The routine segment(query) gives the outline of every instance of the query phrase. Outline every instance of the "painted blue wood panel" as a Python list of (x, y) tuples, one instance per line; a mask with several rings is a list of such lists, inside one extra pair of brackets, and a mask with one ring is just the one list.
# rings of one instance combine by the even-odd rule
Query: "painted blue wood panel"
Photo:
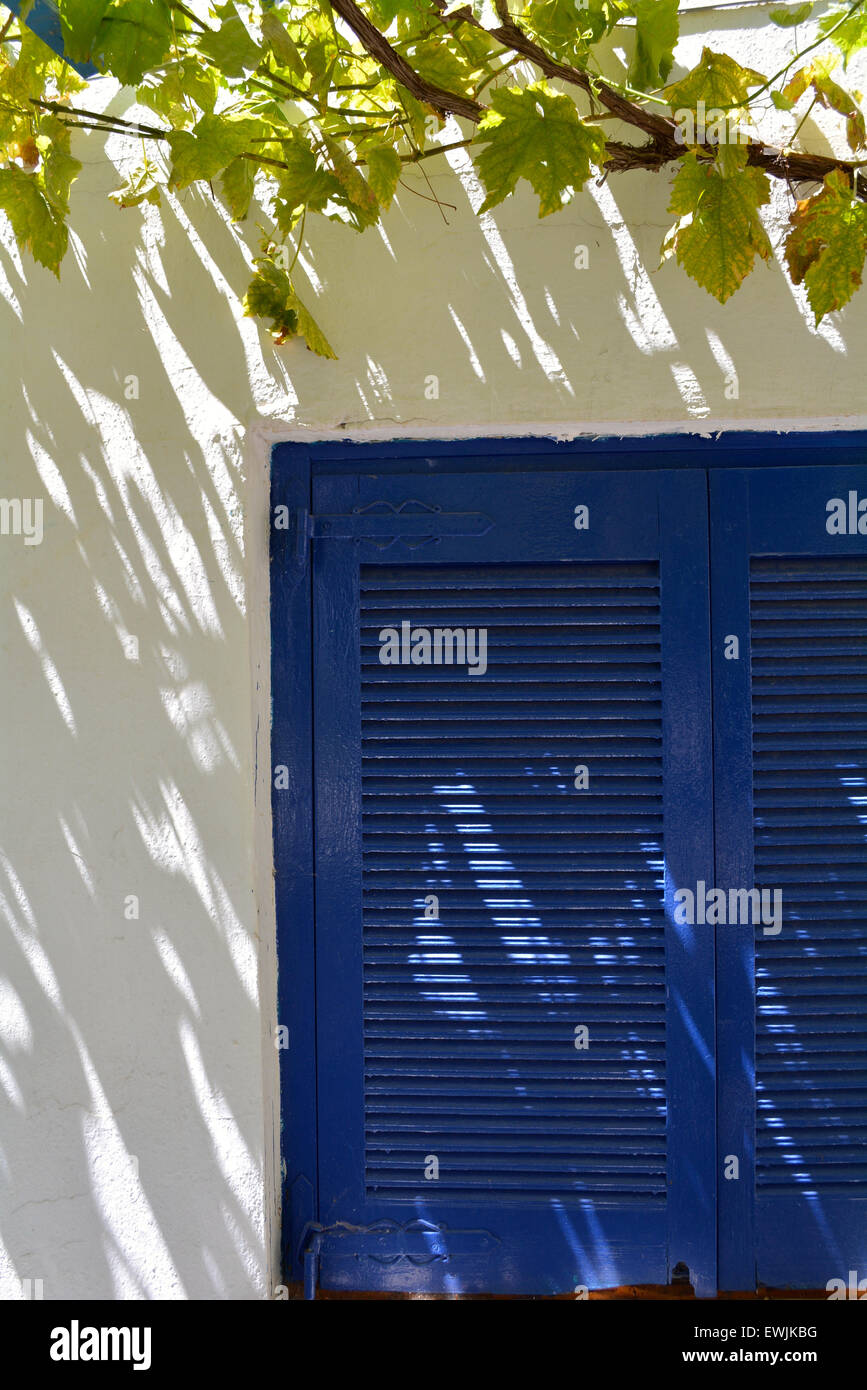
[[(720, 1188), (720, 1269), (724, 1287), (820, 1287), (867, 1267), (867, 952), (867, 860), (863, 817), (867, 784), (867, 535), (858, 531), (860, 498), (867, 513), (867, 468), (831, 464), (822, 467), (732, 473), (714, 480), (712, 498), (714, 653), (718, 882), (726, 886), (751, 884), (780, 896), (780, 920), (752, 928), (727, 926), (719, 960), (720, 1036), (720, 1149), (741, 1156), (740, 1178)], [(723, 660), (721, 645), (727, 632), (741, 638), (739, 660)], [(829, 531), (831, 499), (839, 499), (842, 534)]]
[[(315, 713), (319, 1163), (322, 1280), (326, 1285), (553, 1293), (584, 1283), (667, 1282), (674, 1264), (686, 1263), (700, 1294), (715, 1289), (713, 930), (677, 928), (671, 910), (675, 887), (712, 879), (706, 493), (702, 476), (616, 473), (319, 478), (313, 488), (314, 535), (352, 530), (347, 518), (412, 512), (482, 514), (490, 524), (483, 535), (401, 539), (313, 539)], [(417, 667), (397, 668), (409, 684), (377, 682), (376, 624), (398, 624), (407, 620), (490, 629), (488, 674), (419, 689)], [(379, 1260), (354, 1247), (346, 1229), (421, 1221), (449, 1228), (449, 1258)], [(474, 801), (492, 851), (450, 843), (449, 796), (466, 817)], [(600, 797), (571, 789), (570, 774), (583, 761), (601, 780)], [(574, 1027), (589, 1020), (592, 1043), (585, 1054), (574, 1051)], [(428, 928), (421, 907), (431, 891), (440, 898), (439, 918)], [(594, 672), (615, 682), (616, 699), (585, 683)], [(396, 775), (409, 808), (401, 820), (393, 811)], [(438, 1179), (426, 1180), (423, 1163), (433, 1155), (441, 1165)], [(622, 822), (604, 850), (592, 836)], [(589, 530), (575, 529), (578, 506), (589, 507)], [(531, 678), (529, 703), (511, 677)]]
[(309, 567), (297, 564), (293, 534), (288, 528), (274, 525), (276, 508), (308, 512), (310, 501), (310, 460), (304, 451), (296, 451), (271, 481), (271, 561), (272, 701), (271, 772), (278, 950), (277, 1026), (288, 1029), (287, 1046), (279, 1048), (281, 1095), (283, 1259), (285, 1277), (300, 1279), (299, 1243), (303, 1232), (317, 1216), (317, 1122), (315, 1080), (316, 1055), (315, 888), (312, 822), (313, 766), (311, 577)]
[[(716, 848), (716, 883), (750, 884), (755, 853), (794, 858), (774, 837), (781, 824), (757, 824), (754, 809), (790, 772), (767, 763), (753, 767), (750, 638), (777, 640), (762, 614), (770, 593), (790, 598), (785, 620), (797, 626), (800, 574), (775, 573), (774, 564), (839, 556), (856, 567), (865, 547), (859, 535), (822, 538), (827, 497), (865, 488), (865, 436), (739, 436), (709, 440), (682, 437), (600, 441), (496, 440), (275, 447), (273, 502), (308, 512), (311, 470), (327, 508), (348, 513), (371, 498), (423, 496), (432, 507), (462, 478), (475, 507), (494, 495), (510, 561), (527, 551), (529, 564), (574, 564), (576, 540), (560, 509), (568, 502), (605, 503), (607, 481), (616, 507), (605, 538), (584, 536), (583, 560), (604, 565), (607, 555), (640, 556), (659, 567), (660, 624), (672, 669), (681, 664), (682, 702), (669, 677), (661, 714), (669, 747), (681, 746), (665, 768), (669, 802), (683, 800), (683, 816), (665, 809), (668, 985), (679, 1012), (667, 1035), (687, 1050), (682, 1064), (666, 1073), (667, 1151), (679, 1204), (652, 1213), (647, 1203), (638, 1229), (633, 1207), (553, 1197), (543, 1223), (538, 1200), (525, 1210), (510, 1197), (507, 1240), (481, 1227), (472, 1193), (446, 1195), (407, 1211), (406, 1200), (378, 1204), (382, 1224), (362, 1235), (323, 1221), (341, 1197), (360, 1197), (359, 1211), (371, 1215), (370, 1190), (356, 1179), (359, 1163), (375, 1182), (399, 1180), (401, 1156), (391, 1159), (380, 1136), (365, 1150), (364, 1071), (315, 1010), (314, 881), (338, 930), (328, 950), (319, 939), (320, 976), (353, 1027), (364, 1029), (363, 1008), (340, 988), (364, 971), (363, 910), (336, 883), (344, 869), (340, 854), (330, 856), (325, 880), (314, 877), (310, 570), (298, 562), (297, 537), (275, 532), (272, 558), (274, 761), (291, 767), (291, 793), (274, 791), (280, 982), (279, 1019), (292, 1027), (290, 1050), (281, 1054), (287, 1276), (300, 1277), (300, 1250), (317, 1231), (326, 1282), (342, 1287), (459, 1289), (560, 1288), (565, 1277), (597, 1286), (632, 1279), (659, 1282), (682, 1260), (706, 1293), (714, 1285), (705, 1218), (717, 1188), (720, 1288), (748, 1288), (763, 1283), (816, 1286), (867, 1264), (863, 1243), (863, 1088), (857, 1073), (863, 1010), (857, 889), (860, 799), (854, 782), (846, 788), (848, 825), (839, 825), (842, 802), (814, 830), (828, 841), (843, 931), (836, 960), (825, 942), (810, 942), (774, 977), (774, 938), (756, 943), (750, 928), (717, 928), (718, 1144), (701, 1104), (683, 1149), (677, 1136), (678, 1118), (707, 1068), (709, 978), (701, 957), (711, 938), (672, 928), (673, 888), (700, 875), (708, 834), (700, 809), (712, 799), (702, 747), (708, 728), (701, 689), (702, 603), (689, 604), (687, 580), (707, 594), (700, 553), (709, 532), (696, 495), (678, 508), (677, 486), (710, 484)], [(341, 598), (336, 610), (319, 601), (315, 622), (338, 656), (320, 668), (320, 729), (325, 751), (332, 693), (343, 690), (359, 632), (363, 571), (382, 573), (378, 546), (350, 538), (312, 541), (324, 579)], [(353, 737), (338, 728), (314, 807), (328, 844), (329, 826), (361, 837), (356, 873), (343, 880), (357, 894), (363, 890), (362, 804), (346, 784), (361, 743), (362, 691), (339, 696), (358, 721)], [(840, 691), (840, 670), (828, 689), (774, 688), (775, 653), (761, 651), (763, 740), (773, 750), (776, 718), (800, 713), (807, 693), (819, 697), (811, 731), (819, 745), (833, 737), (827, 695)], [(330, 1208), (317, 1195), (316, 1028), (326, 1065), (361, 1081), (360, 1097), (320, 1121)], [(845, 606), (861, 596), (832, 582), (823, 591), (844, 606), (828, 609), (848, 647), (834, 654), (851, 675), (842, 722), (862, 711), (858, 633)], [(800, 1092), (810, 1103), (829, 1075), (809, 1068), (831, 1062), (842, 1081), (804, 1126), (792, 1128), (785, 1104)], [(818, 1053), (801, 1055), (776, 1028), (825, 1009)], [(454, 566), (486, 561), (478, 539), (451, 539), (443, 552)], [(389, 1021), (376, 1022), (376, 1067), (388, 1067), (395, 1045)], [(393, 938), (372, 936), (377, 968), (389, 969)], [(528, 1270), (521, 1252), (530, 1244), (551, 1253), (544, 1269)], [(522, 497), (522, 474), (543, 472), (551, 503), (547, 510), (537, 480)], [(759, 1141), (756, 1169), (756, 1001), (759, 1005)], [(724, 660), (723, 639), (734, 632), (742, 638), (739, 662)], [(821, 1184), (815, 1155), (825, 1155), (838, 1182)], [(672, 544), (652, 543), (654, 510)], [(693, 863), (677, 864), (682, 841), (694, 841)], [(818, 651), (822, 644), (810, 622), (799, 637)], [(723, 1177), (730, 1155), (741, 1159), (738, 1180)], [(353, 554), (348, 566), (327, 553), (333, 545)], [(335, 1130), (352, 1162), (332, 1153)], [(659, 472), (660, 464), (679, 478), (673, 490)], [(378, 602), (377, 585), (367, 582), (367, 606)], [(651, 491), (623, 484), (644, 474)], [(683, 560), (683, 585), (670, 582)], [(504, 1260), (514, 1273), (501, 1281)]]

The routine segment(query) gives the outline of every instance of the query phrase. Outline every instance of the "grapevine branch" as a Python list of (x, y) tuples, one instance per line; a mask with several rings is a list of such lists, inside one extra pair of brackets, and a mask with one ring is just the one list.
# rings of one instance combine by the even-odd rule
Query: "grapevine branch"
[[(682, 157), (686, 147), (677, 140), (674, 120), (647, 110), (576, 67), (554, 60), (516, 24), (509, 14), (505, 0), (495, 0), (501, 25), (487, 31), (468, 7), (451, 11), (447, 16), (482, 30), (514, 53), (532, 62), (546, 76), (580, 88), (589, 98), (598, 100), (611, 115), (651, 137), (638, 146), (612, 140), (606, 143), (606, 165), (615, 172), (633, 169), (657, 170)], [(453, 114), (478, 124), (487, 108), (473, 98), (446, 91), (421, 77), (364, 14), (354, 0), (331, 0), (333, 8), (353, 31), (369, 55), (377, 61), (418, 100), (445, 114)], [(747, 147), (748, 163), (785, 182), (821, 182), (830, 171), (842, 170), (857, 189), (857, 164), (841, 158), (778, 149), (751, 140)], [(430, 0), (441, 16), (448, 8), (447, 0)], [(716, 151), (707, 143), (701, 147), (710, 158)], [(867, 197), (867, 190), (861, 189), (861, 196)]]
[[(605, 148), (605, 172), (623, 172), (631, 170), (657, 171), (682, 157), (686, 147), (676, 139), (677, 129), (673, 119), (647, 110), (576, 67), (554, 60), (511, 19), (505, 0), (495, 0), (501, 25), (486, 31), (468, 6), (448, 13), (449, 20), (466, 23), (491, 35), (518, 57), (532, 62), (545, 76), (571, 84), (605, 107), (609, 115), (650, 137), (640, 145), (609, 138)], [(354, 0), (331, 0), (333, 8), (357, 36), (366, 52), (418, 100), (443, 114), (454, 114), (477, 125), (488, 108), (474, 98), (446, 90), (424, 79), (369, 20)], [(858, 163), (820, 154), (778, 149), (751, 140), (747, 146), (748, 163), (787, 183), (821, 182), (830, 171), (843, 170), (861, 197), (867, 198), (866, 182), (857, 178)], [(56, 113), (64, 121), (87, 128), (111, 128), (154, 139), (168, 139), (166, 130), (32, 98), (33, 104)], [(243, 157), (276, 167), (285, 167), (281, 163), (250, 152)], [(447, 0), (429, 0), (440, 16), (447, 11)], [(708, 159), (714, 157), (714, 145), (699, 146)], [(415, 163), (422, 156), (416, 153), (402, 160)], [(293, 88), (296, 95), (309, 100), (309, 94)], [(458, 143), (474, 144), (474, 137)], [(438, 146), (430, 155), (442, 152)], [(267, 74), (273, 82), (276, 74)]]

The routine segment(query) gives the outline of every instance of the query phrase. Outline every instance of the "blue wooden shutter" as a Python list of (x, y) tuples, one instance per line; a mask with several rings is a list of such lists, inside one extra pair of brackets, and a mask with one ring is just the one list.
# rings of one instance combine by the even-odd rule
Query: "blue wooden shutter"
[[(706, 485), (702, 475), (614, 473), (318, 478), (313, 495), (314, 655), (317, 1023), (321, 1279), (325, 1286), (542, 1293), (628, 1282), (664, 1283), (682, 1262), (703, 1294), (715, 1287), (713, 931), (676, 928), (671, 912), (674, 888), (712, 879)], [(412, 627), (487, 630), (487, 673), (444, 665), (382, 665), (379, 634), (408, 620)], [(590, 768), (589, 790), (574, 789), (577, 765)], [(578, 505), (589, 507), (589, 530), (574, 526)], [(589, 1028), (588, 1050), (575, 1049), (575, 1028)]]
[[(719, 986), (720, 1149), (741, 1159), (740, 1180), (720, 1184), (720, 1281), (723, 1288), (769, 1286), (822, 1287), (856, 1269), (867, 1277), (867, 947), (867, 857), (864, 852), (867, 792), (867, 536), (858, 532), (857, 500), (867, 497), (867, 468), (826, 467), (728, 473), (712, 481), (714, 652), (718, 884), (778, 889), (782, 896), (782, 929), (722, 927)], [(846, 534), (828, 534), (828, 502), (837, 497), (846, 511)], [(723, 659), (723, 643), (733, 633), (741, 640), (739, 661)]]

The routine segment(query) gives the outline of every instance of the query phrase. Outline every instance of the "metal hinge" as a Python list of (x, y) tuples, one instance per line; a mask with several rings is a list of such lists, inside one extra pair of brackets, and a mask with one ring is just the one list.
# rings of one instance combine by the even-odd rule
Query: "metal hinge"
[(494, 521), (484, 514), (447, 512), (438, 506), (428, 504), (415, 499), (409, 499), (398, 506), (382, 500), (355, 509), (349, 514), (312, 514), (306, 509), (297, 509), (294, 514), (294, 558), (298, 565), (306, 564), (309, 539), (330, 540), (348, 539), (375, 541), (382, 550), (399, 541), (413, 549), (443, 538), (481, 536), (491, 529)]

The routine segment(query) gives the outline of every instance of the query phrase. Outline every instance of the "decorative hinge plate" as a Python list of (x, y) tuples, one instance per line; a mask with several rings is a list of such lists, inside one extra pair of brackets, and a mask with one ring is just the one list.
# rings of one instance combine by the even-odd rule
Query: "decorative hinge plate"
[(441, 507), (413, 499), (408, 499), (397, 506), (385, 500), (355, 508), (348, 514), (312, 514), (301, 508), (295, 514), (295, 557), (298, 564), (306, 563), (308, 539), (335, 540), (344, 539), (372, 541), (385, 550), (396, 542), (401, 542), (409, 548), (414, 549), (444, 538), (481, 536), (491, 529), (494, 521), (482, 513), (468, 512), (446, 512)]
[(487, 1230), (452, 1228), (417, 1218), (402, 1224), (386, 1218), (366, 1226), (341, 1221), (328, 1226), (310, 1223), (303, 1230), (299, 1244), (299, 1253), (304, 1262), (305, 1297), (314, 1299), (321, 1255), (338, 1251), (356, 1259), (368, 1259), (385, 1266), (406, 1262), (420, 1267), (439, 1262), (446, 1264), (455, 1258), (488, 1253), (499, 1244), (499, 1238)]

